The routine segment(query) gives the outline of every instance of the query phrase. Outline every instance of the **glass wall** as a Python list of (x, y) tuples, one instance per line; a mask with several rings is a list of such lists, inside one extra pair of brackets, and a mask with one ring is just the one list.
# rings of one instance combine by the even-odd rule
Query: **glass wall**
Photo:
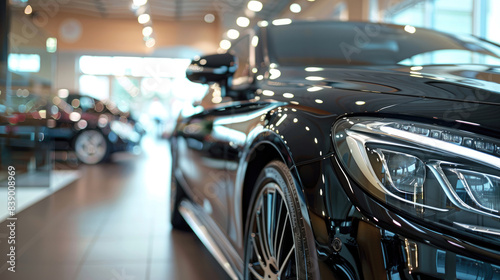
[(153, 119), (168, 123), (174, 121), (183, 105), (191, 104), (196, 100), (202, 99), (207, 90), (206, 86), (190, 82), (185, 75), (185, 71), (190, 63), (189, 59), (160, 58), (148, 57), (102, 56), (81, 56), (79, 60), (80, 75), (79, 80), (79, 92), (84, 95), (88, 95), (101, 100), (111, 100), (121, 112), (129, 112), (136, 119), (146, 123)]
[[(2, 1), (4, 6), (0, 7), (0, 33), (1, 37), (0, 82), (0, 186), (4, 186), (7, 171), (9, 166), (15, 167), (18, 185), (25, 187), (50, 187), (50, 172), (53, 166), (50, 150), (51, 144), (46, 136), (46, 120), (40, 116), (46, 113), (44, 106), (50, 98), (52, 90), (56, 45), (52, 44), (50, 49), (47, 49), (47, 41), (52, 42), (48, 35), (33, 22), (33, 18), (25, 13), (26, 1), (11, 0), (13, 1)], [(5, 189), (0, 188), (0, 192)]]
[(440, 31), (451, 33), (462, 33), (473, 34), (473, 0), (462, 0), (458, 1), (454, 0), (439, 0), (434, 2), (434, 24), (433, 28)]
[[(388, 7), (384, 17), (384, 22), (428, 28), (455, 34), (471, 34), (500, 43), (500, 34), (497, 29), (500, 24), (500, 1), (496, 0), (462, 0), (458, 1), (454, 0), (403, 0), (394, 6)], [(377, 9), (377, 5), (372, 5), (370, 9)]]
[(486, 29), (486, 38), (499, 44), (500, 44), (500, 33), (498, 29), (500, 25), (500, 1), (496, 0), (489, 0), (486, 4), (485, 14), (486, 13), (485, 19)]
[(389, 20), (391, 23), (403, 25), (410, 25), (420, 27), (426, 27), (425, 17), (426, 13), (425, 7), (425, 3), (421, 2), (416, 4), (415, 5), (405, 9), (401, 9), (401, 10), (395, 13), (390, 15)]

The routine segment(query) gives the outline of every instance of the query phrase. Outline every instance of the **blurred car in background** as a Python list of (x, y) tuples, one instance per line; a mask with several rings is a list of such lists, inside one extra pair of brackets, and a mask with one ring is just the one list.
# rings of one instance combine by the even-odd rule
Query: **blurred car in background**
[(67, 93), (64, 97), (56, 96), (49, 101), (37, 97), (27, 102), (23, 112), (15, 112), (7, 116), (8, 124), (0, 129), (0, 133), (4, 136), (27, 136), (37, 141), (48, 141), (55, 151), (74, 151), (78, 160), (86, 164), (96, 164), (107, 160), (113, 152), (129, 150), (139, 144), (144, 131), (128, 113), (120, 112), (113, 103), (99, 100), (88, 96)]

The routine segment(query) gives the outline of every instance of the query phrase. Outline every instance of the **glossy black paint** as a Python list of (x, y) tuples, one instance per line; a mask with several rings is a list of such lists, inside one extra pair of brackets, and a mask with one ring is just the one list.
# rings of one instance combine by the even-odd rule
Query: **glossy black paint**
[[(455, 65), (425, 66), (417, 71), (401, 66), (379, 66), (326, 68), (312, 74), (301, 67), (271, 67), (265, 60), (265, 30), (259, 30), (260, 44), (254, 51), (256, 60), (249, 63), (257, 68), (252, 84), (237, 90), (246, 93), (232, 96), (252, 96), (247, 100), (234, 100), (191, 116), (180, 118), (173, 140), (175, 174), (185, 189), (191, 190), (192, 200), (206, 208), (211, 219), (216, 222), (237, 255), (243, 256), (243, 230), (247, 204), (256, 175), (270, 159), (280, 159), (289, 166), (297, 185), (303, 215), (315, 239), (307, 241), (316, 248), (317, 266), (317, 279), (455, 279), (462, 268), (457, 266), (468, 261), (476, 267), (481, 267), (482, 277), (478, 269), (469, 271), (471, 278), (475, 272), (480, 279), (493, 279), (493, 265), (500, 266), (500, 244), (485, 244), (470, 235), (458, 235), (445, 227), (431, 227), (380, 203), (362, 190), (347, 174), (338, 161), (332, 144), (331, 128), (336, 121), (345, 116), (371, 116), (401, 119), (455, 128), (493, 137), (500, 138), (500, 76), (497, 68), (478, 65)], [(415, 266), (411, 248), (418, 248), (420, 265)], [(185, 133), (189, 125), (204, 127), (195, 133)], [(333, 249), (332, 243), (337, 237), (343, 243), (339, 251)], [(202, 190), (208, 186), (217, 186), (208, 194)], [(320, 76), (325, 78), (319, 81), (311, 81), (310, 76)], [(280, 72), (279, 77), (271, 78), (276, 69)], [(210, 176), (214, 172), (220, 176)]]

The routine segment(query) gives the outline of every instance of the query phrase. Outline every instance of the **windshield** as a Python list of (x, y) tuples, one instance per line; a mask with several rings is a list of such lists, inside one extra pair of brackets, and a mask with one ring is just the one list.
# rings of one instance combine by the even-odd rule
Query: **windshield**
[(500, 65), (500, 47), (472, 36), (455, 36), (430, 30), (417, 28), (410, 26), (386, 25), (371, 23), (339, 22), (295, 22), (289, 25), (273, 26), (268, 27), (268, 42), (269, 54), (271, 61), (280, 65), (308, 66), (349, 65), (409, 65), (458, 64), (468, 64), (475, 63), (495, 65)]

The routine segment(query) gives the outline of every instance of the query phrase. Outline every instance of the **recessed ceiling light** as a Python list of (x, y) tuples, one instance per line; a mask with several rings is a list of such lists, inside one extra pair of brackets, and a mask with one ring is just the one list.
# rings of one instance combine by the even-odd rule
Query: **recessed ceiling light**
[(238, 26), (243, 27), (248, 27), (250, 24), (250, 20), (246, 17), (238, 17), (236, 22)]
[(143, 36), (148, 37), (153, 33), (153, 28), (151, 26), (147, 26), (143, 28), (142, 32)]
[(227, 37), (231, 39), (236, 39), (238, 38), (240, 34), (239, 31), (238, 31), (234, 29), (229, 29), (227, 32)]
[(153, 38), (151, 38), (146, 41), (146, 45), (148, 48), (152, 48), (156, 43), (155, 39)]
[(30, 15), (32, 12), (33, 11), (31, 5), (27, 5), (24, 11), (24, 12), (26, 15)]
[(140, 24), (144, 24), (150, 21), (150, 15), (148, 14), (142, 14), (138, 16), (138, 21)]
[(220, 43), (220, 47), (225, 50), (228, 50), (231, 46), (231, 42), (228, 40), (222, 40)]
[(205, 22), (208, 23), (213, 23), (215, 20), (215, 16), (212, 14), (206, 14), (204, 17)]
[(260, 1), (252, 0), (253, 1), (249, 1), (247, 6), (249, 10), (256, 12), (262, 11), (263, 5)]
[(149, 0), (133, 0), (133, 4), (137, 6), (141, 6), (146, 4), (148, 1)]
[(301, 6), (299, 4), (295, 3), (294, 3), (290, 5), (290, 11), (293, 13), (300, 13), (301, 11)]

